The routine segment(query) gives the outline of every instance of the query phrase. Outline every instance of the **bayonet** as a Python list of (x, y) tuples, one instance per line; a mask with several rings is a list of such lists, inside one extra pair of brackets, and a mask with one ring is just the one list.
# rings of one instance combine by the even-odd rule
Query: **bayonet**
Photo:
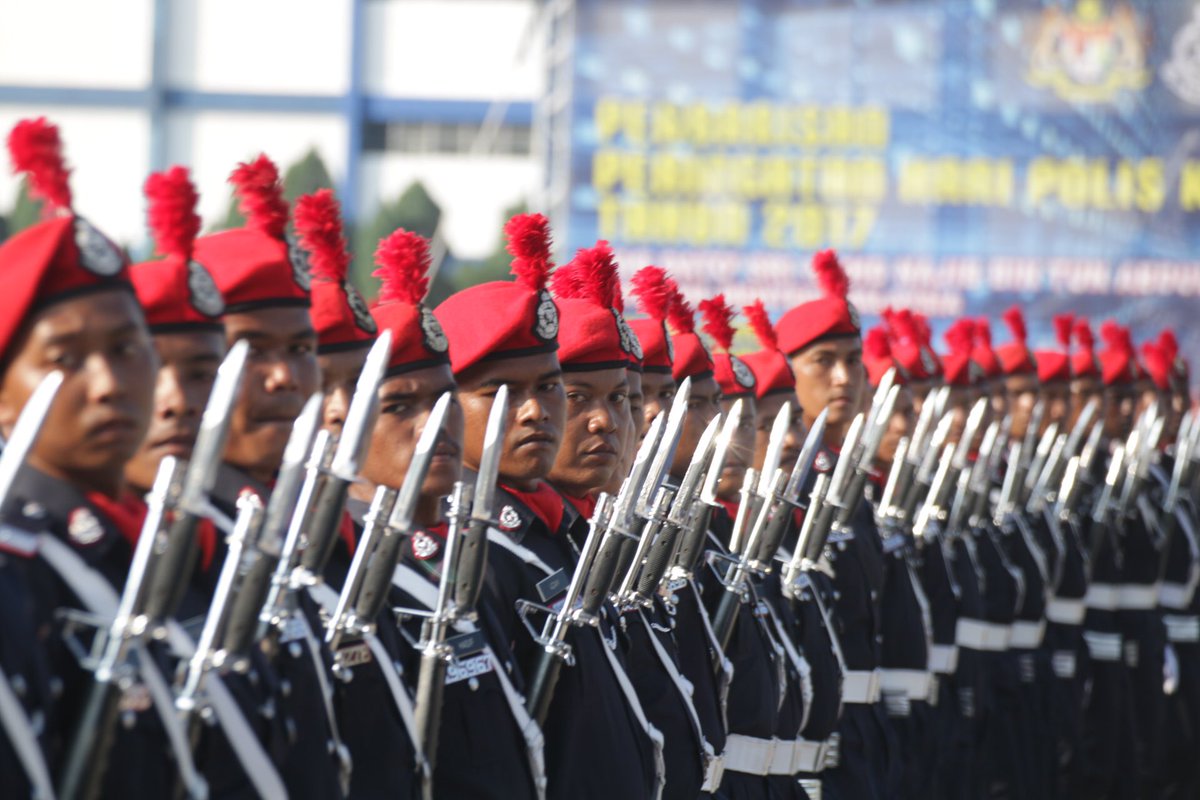
[(457, 564), (453, 573), (455, 585), (454, 608), (455, 618), (474, 621), (477, 617), (476, 610), (487, 564), (487, 530), (493, 523), (494, 499), (499, 477), (499, 465), (503, 450), (508, 408), (508, 386), (502, 385), (493, 400), (485, 430), (483, 449), (471, 499), (470, 519), (460, 532), (457, 550)]
[(691, 388), (691, 378), (685, 378), (678, 388), (668, 414), (662, 439), (652, 461), (646, 480), (640, 489), (637, 504), (638, 515), (648, 516), (650, 507), (662, 482), (668, 477), (687, 415)]
[(13, 484), (37, 439), (54, 399), (64, 380), (63, 372), (53, 371), (43, 377), (23, 407), (8, 439), (0, 453), (0, 508), (3, 508)]

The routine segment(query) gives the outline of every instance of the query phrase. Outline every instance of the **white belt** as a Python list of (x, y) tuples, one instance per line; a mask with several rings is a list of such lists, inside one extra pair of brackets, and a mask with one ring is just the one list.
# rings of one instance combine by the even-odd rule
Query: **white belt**
[(824, 769), (828, 743), (800, 739), (792, 740), (766, 739), (731, 733), (727, 738), (724, 756), (724, 768), (729, 771), (755, 775), (794, 775), (798, 773), (817, 773)]
[(847, 703), (866, 704), (872, 704), (880, 700), (880, 673), (876, 670), (849, 670), (844, 673), (842, 692), (843, 701)]
[(1007, 649), (1011, 633), (1010, 626), (998, 623), (993, 623), (975, 619), (961, 618), (957, 621), (956, 630), (956, 643), (961, 647), (983, 651), (999, 652)]
[(1045, 611), (1046, 619), (1057, 624), (1068, 625), (1081, 625), (1084, 619), (1086, 610), (1084, 599), (1070, 599), (1054, 597), (1048, 600)]
[(708, 761), (703, 785), (701, 790), (715, 794), (721, 783), (725, 769), (725, 759), (724, 754), (711, 757)]
[(956, 671), (958, 658), (958, 647), (954, 645), (943, 645), (935, 644), (930, 646), (929, 655), (929, 667), (932, 672), (940, 674), (952, 674)]
[(1155, 584), (1127, 584), (1120, 586), (1118, 602), (1118, 608), (1122, 610), (1151, 610), (1157, 608), (1160, 588), (1156, 582)]
[(1010, 646), (1015, 649), (1035, 649), (1041, 645), (1045, 629), (1045, 620), (1039, 620), (1038, 622), (1022, 621), (1017, 621), (1012, 624), (1011, 629)]
[(929, 671), (905, 669), (880, 669), (880, 689), (885, 692), (902, 692), (911, 700), (924, 701), (929, 699), (932, 680), (932, 675)]
[(1120, 587), (1114, 584), (1094, 583), (1089, 586), (1084, 602), (1087, 608), (1102, 610), (1116, 610), (1119, 606)]
[(1122, 638), (1120, 634), (1114, 633), (1105, 633), (1094, 631), (1084, 631), (1083, 635), (1091, 658), (1096, 661), (1117, 662), (1121, 660), (1122, 654)]
[(1200, 642), (1200, 617), (1190, 616), (1164, 615), (1163, 619), (1165, 624), (1168, 641), (1179, 642)]
[(1187, 609), (1191, 602), (1195, 589), (1189, 584), (1169, 582), (1163, 582), (1159, 590), (1159, 603), (1166, 608), (1181, 610)]

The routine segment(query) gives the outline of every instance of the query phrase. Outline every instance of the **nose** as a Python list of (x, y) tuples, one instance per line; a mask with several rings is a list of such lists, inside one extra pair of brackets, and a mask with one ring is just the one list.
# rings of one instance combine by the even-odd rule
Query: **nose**
[(326, 429), (339, 432), (344, 424), (350, 403), (350, 390), (345, 386), (339, 386), (332, 389), (325, 395), (323, 411), (323, 425)]
[(299, 385), (296, 371), (286, 358), (276, 358), (265, 366), (266, 372), (264, 386), (269, 393), (293, 391), (298, 391)]

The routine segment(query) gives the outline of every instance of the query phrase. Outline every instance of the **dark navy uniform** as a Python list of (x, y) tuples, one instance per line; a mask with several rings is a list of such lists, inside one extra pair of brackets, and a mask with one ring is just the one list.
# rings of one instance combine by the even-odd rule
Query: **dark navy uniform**
[[(657, 771), (655, 746), (621, 686), (619, 632), (609, 619), (598, 628), (573, 628), (566, 638), (576, 662), (562, 669), (544, 728), (549, 798), (649, 798), (655, 794)], [(528, 675), (541, 648), (524, 628), (516, 610), (519, 600), (551, 604), (562, 597), (540, 597), (538, 583), (560, 571), (569, 580), (579, 553), (561, 518), (554, 528), (513, 494), (500, 489), (495, 500), (501, 528), (490, 530), (487, 585), (503, 635), (511, 646), (522, 675)]]
[[(60, 773), (91, 679), (67, 644), (60, 609), (89, 610), (40, 551), (38, 535), (45, 534), (62, 543), (118, 595), (123, 587), (132, 551), (125, 533), (77, 488), (26, 466), (15, 482), (3, 513), (4, 553), (0, 582), (12, 606), (6, 606), (0, 633), (0, 656), (5, 674), (39, 734), (52, 780)], [(160, 717), (143, 682), (125, 692), (101, 791), (104, 797), (138, 797), (169, 796), (179, 780)], [(29, 796), (30, 790), (23, 768), (14, 762), (12, 752), (5, 747), (0, 782), (6, 797)], [(82, 645), (89, 647), (93, 632), (83, 628), (78, 632)], [(161, 673), (166, 660), (160, 658), (156, 667)]]
[[(344, 795), (340, 743), (335, 733), (336, 720), (330, 717), (332, 698), (325, 695), (327, 685), (331, 691), (331, 656), (323, 643), (319, 607), (307, 593), (300, 593), (298, 600), (303, 622), (320, 645), (321, 665), (314, 660), (300, 628), (293, 624), (280, 639), (277, 652), (270, 659), (270, 669), (278, 680), (276, 696), (269, 698), (268, 714), (281, 714), (287, 735), (285, 752), (279, 768), (290, 797), (336, 798)], [(235, 516), (237, 499), (243, 490), (257, 491), (265, 499), (270, 492), (238, 469), (222, 464), (212, 495), (213, 505), (231, 517)], [(204, 582), (212, 585), (220, 571), (227, 550), (220, 540)]]

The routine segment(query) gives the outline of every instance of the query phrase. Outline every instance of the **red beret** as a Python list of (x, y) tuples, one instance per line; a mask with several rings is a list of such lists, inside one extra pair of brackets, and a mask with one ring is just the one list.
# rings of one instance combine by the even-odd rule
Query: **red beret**
[(817, 252), (813, 259), (812, 267), (817, 283), (823, 294), (822, 298), (801, 304), (784, 314), (775, 326), (781, 351), (790, 356), (821, 339), (836, 336), (860, 336), (860, 319), (857, 311), (847, 298), (850, 282), (833, 250)]
[(672, 297), (665, 269), (653, 266), (648, 266), (636, 272), (631, 281), (631, 291), (637, 299), (639, 308), (648, 318), (629, 320), (629, 325), (638, 339), (643, 354), (641, 363), (645, 372), (671, 373), (674, 356), (673, 343), (665, 325)]
[(941, 366), (924, 338), (929, 328), (923, 328), (918, 316), (908, 309), (901, 309), (897, 311), (887, 308), (882, 313), (887, 328), (883, 331), (888, 337), (889, 355), (899, 369), (899, 374), (910, 380), (927, 380), (941, 373)]
[(387, 373), (388, 377), (410, 371), (450, 363), (447, 338), (432, 311), (422, 303), (428, 289), (430, 260), (428, 242), (417, 234), (399, 229), (380, 241), (375, 254), (378, 269), (372, 273), (382, 281), (379, 303), (372, 310), (373, 318), (379, 328), (391, 331), (393, 342)]
[(756, 381), (755, 393), (759, 400), (769, 394), (785, 392), (791, 394), (795, 392), (795, 378), (787, 358), (779, 349), (777, 335), (761, 300), (756, 300), (753, 304), (743, 307), (743, 311), (762, 348), (741, 358), (754, 374)]
[(1173, 331), (1169, 328), (1164, 328), (1160, 333), (1157, 342), (1171, 363), (1171, 380), (1186, 387), (1189, 381), (1190, 369), (1187, 361), (1181, 356), (1179, 343)]
[(711, 354), (701, 338), (695, 331), (694, 309), (680, 293), (674, 280), (668, 279), (667, 283), (671, 298), (668, 315), (675, 352), (672, 367), (672, 373), (677, 383), (688, 377), (699, 380), (713, 375), (714, 366)]
[(143, 186), (148, 202), (148, 221), (158, 253), (163, 256), (162, 260), (139, 263), (130, 268), (130, 277), (152, 333), (164, 333), (197, 330), (222, 331), (221, 317), (225, 308), (224, 300), (212, 277), (205, 267), (192, 258), (193, 246), (202, 222), (194, 210), (198, 196), (185, 166), (174, 166), (167, 170), (150, 175)]
[(32, 195), (44, 201), (45, 213), (56, 216), (27, 228), (0, 245), (0, 280), (3, 286), (3, 296), (0, 300), (0, 360), (7, 359), (13, 339), (31, 314), (56, 302), (92, 292), (116, 289), (131, 290), (125, 256), (109, 239), (83, 218), (72, 213), (70, 188), (57, 127), (42, 118), (18, 122), (7, 138), (14, 171), (26, 173)]
[(1071, 357), (1071, 372), (1073, 377), (1100, 377), (1099, 363), (1094, 350), (1095, 343), (1094, 336), (1087, 319), (1081, 317), (1074, 320), (1073, 327), (1074, 340), (1078, 347)]
[(992, 346), (990, 323), (986, 317), (976, 319), (974, 330), (975, 335), (974, 344), (971, 354), (971, 358), (981, 369), (983, 379), (992, 378), (1002, 373), (1000, 363)]
[(1170, 388), (1172, 375), (1173, 361), (1165, 349), (1156, 341), (1148, 341), (1141, 345), (1142, 362), (1148, 375), (1158, 389), (1165, 391)]
[(718, 349), (712, 356), (714, 376), (721, 389), (724, 396), (729, 398), (752, 397), (756, 395), (756, 382), (754, 374), (741, 359), (730, 353), (735, 332), (731, 323), (736, 312), (726, 301), (723, 294), (719, 294), (714, 297), (700, 302), (699, 307), (703, 320), (703, 329), (714, 341)]
[(449, 339), (452, 370), (457, 374), (483, 361), (519, 357), (555, 351), (558, 346), (559, 312), (546, 286), (551, 269), (549, 232), (547, 219), (539, 214), (521, 214), (510, 219), (505, 227), (509, 252), (514, 256), (511, 270), (518, 280), (513, 282), (497, 281), (474, 286), (452, 295), (435, 309), (435, 314)]
[(1035, 353), (1039, 381), (1043, 383), (1054, 381), (1068, 381), (1071, 377), (1071, 366), (1070, 347), (1071, 335), (1074, 318), (1073, 314), (1058, 314), (1052, 319), (1059, 350), (1043, 349)]
[(311, 282), (306, 253), (287, 237), (288, 206), (283, 194), (277, 168), (265, 155), (260, 155), (254, 162), (239, 164), (229, 179), (239, 200), (239, 207), (246, 219), (245, 227), (205, 236), (196, 240), (194, 255), (211, 273), (225, 300), (226, 313), (239, 313), (272, 306), (308, 307), (310, 303), (309, 291)]
[(949, 327), (943, 337), (949, 351), (940, 359), (943, 366), (943, 379), (948, 386), (969, 387), (983, 378), (984, 374), (982, 368), (972, 359), (976, 336), (976, 322), (969, 318), (961, 318)]
[(995, 353), (1004, 375), (1009, 376), (1032, 374), (1037, 375), (1037, 362), (1027, 345), (1027, 330), (1023, 313), (1017, 305), (1006, 310), (1002, 315), (1012, 335), (1012, 341), (996, 348)]
[(564, 371), (598, 370), (637, 365), (642, 354), (641, 347), (617, 306), (620, 302), (618, 269), (609, 244), (600, 240), (595, 247), (579, 250), (571, 262), (555, 271), (551, 279), (552, 290), (561, 313), (561, 322), (558, 337), (560, 363)]
[(1101, 325), (1101, 336), (1107, 346), (1098, 355), (1102, 380), (1106, 386), (1136, 382), (1140, 376), (1133, 344), (1129, 330), (1118, 325), (1111, 319)]
[(296, 202), (293, 214), (295, 229), (301, 243), (308, 253), (312, 280), (312, 320), (318, 336), (318, 353), (328, 353), (369, 347), (374, 341), (378, 328), (364, 300), (347, 276), (350, 261), (338, 203), (331, 190), (322, 189), (310, 195), (300, 197)]

